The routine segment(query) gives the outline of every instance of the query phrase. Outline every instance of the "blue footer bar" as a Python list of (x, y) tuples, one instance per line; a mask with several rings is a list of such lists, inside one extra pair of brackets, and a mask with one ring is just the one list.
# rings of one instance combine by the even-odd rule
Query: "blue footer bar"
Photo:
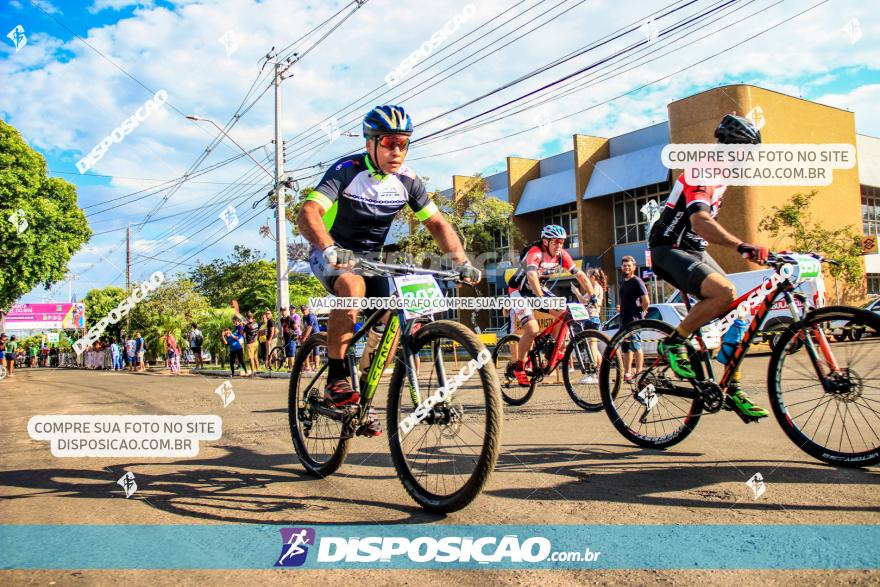
[(1, 525), (0, 530), (0, 569), (277, 569), (386, 568), (505, 569), (520, 568), (565, 569), (876, 569), (880, 564), (880, 525), (552, 525), (548, 526), (358, 525), (269, 526), (239, 525)]

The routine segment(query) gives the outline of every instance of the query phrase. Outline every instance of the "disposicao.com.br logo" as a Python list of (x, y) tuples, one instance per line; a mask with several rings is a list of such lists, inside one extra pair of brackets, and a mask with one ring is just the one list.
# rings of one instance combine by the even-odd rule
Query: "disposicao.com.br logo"
[(384, 536), (345, 537), (341, 536), (316, 536), (313, 528), (285, 528), (281, 530), (283, 543), (281, 555), (274, 566), (302, 566), (306, 561), (309, 546), (318, 548), (312, 566), (355, 566), (351, 563), (377, 563), (384, 567), (412, 567), (440, 563), (456, 565), (560, 562), (577, 563), (588, 563), (597, 561), (602, 553), (586, 547), (577, 551), (555, 551), (550, 540), (541, 536), (530, 536), (522, 538), (516, 534), (497, 536), (420, 536), (416, 537)]

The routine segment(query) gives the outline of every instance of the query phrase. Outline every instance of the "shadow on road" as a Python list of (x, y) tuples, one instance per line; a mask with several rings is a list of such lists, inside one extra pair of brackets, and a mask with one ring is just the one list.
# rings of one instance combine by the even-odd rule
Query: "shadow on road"
[[(63, 498), (103, 500), (124, 497), (123, 489), (115, 483), (127, 470), (135, 473), (138, 490), (130, 499), (139, 500), (156, 509), (183, 517), (233, 523), (284, 524), (326, 524), (326, 516), (309, 517), (308, 512), (325, 512), (337, 504), (362, 508), (368, 511), (345, 522), (351, 524), (390, 524), (431, 522), (441, 518), (424, 512), (414, 504), (398, 505), (383, 499), (384, 492), (380, 489), (369, 494), (379, 496), (376, 500), (354, 494), (354, 487), (344, 479), (362, 477), (375, 481), (377, 487), (396, 480), (389, 457), (382, 454), (349, 454), (347, 463), (388, 468), (389, 476), (347, 475), (344, 469), (322, 482), (303, 472), (293, 454), (265, 455), (235, 446), (221, 446), (227, 453), (221, 457), (210, 459), (187, 459), (169, 463), (142, 462), (114, 465), (103, 470), (63, 469), (35, 469), (0, 471), (0, 485), (30, 490), (26, 493), (0, 496), (0, 501), (9, 501), (50, 495)], [(397, 513), (392, 519), (377, 519), (375, 514), (382, 510)], [(289, 484), (279, 496), (279, 484)], [(151, 470), (160, 469), (156, 474), (147, 473)], [(402, 520), (399, 512), (407, 514)]]
[[(524, 472), (554, 475), (568, 479), (560, 484), (537, 489), (531, 487), (489, 490), (488, 494), (509, 499), (592, 500), (615, 503), (695, 508), (717, 508), (720, 503), (737, 503), (737, 508), (761, 510), (781, 507), (793, 511), (854, 511), (879, 512), (880, 507), (872, 505), (802, 504), (792, 502), (781, 504), (769, 499), (755, 501), (747, 498), (745, 483), (754, 473), (761, 472), (766, 483), (815, 485), (858, 484), (876, 486), (880, 478), (877, 471), (857, 469), (840, 469), (810, 461), (780, 463), (775, 461), (735, 460), (687, 464), (687, 460), (702, 455), (695, 453), (641, 449), (625, 445), (593, 445), (589, 447), (534, 445), (507, 445), (496, 466), (499, 472)], [(733, 482), (743, 485), (741, 492), (736, 493), (710, 486)], [(669, 458), (682, 461), (670, 464)]]

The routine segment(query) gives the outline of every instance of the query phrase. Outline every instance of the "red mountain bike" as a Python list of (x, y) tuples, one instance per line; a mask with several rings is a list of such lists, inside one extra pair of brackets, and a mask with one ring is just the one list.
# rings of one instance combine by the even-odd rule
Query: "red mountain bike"
[[(880, 316), (858, 308), (837, 306), (810, 309), (812, 300), (794, 291), (796, 284), (808, 279), (822, 280), (821, 257), (815, 255), (771, 254), (767, 264), (776, 270), (769, 280), (737, 299), (718, 317), (721, 331), (737, 317), (752, 318), (720, 380), (716, 382), (711, 358), (699, 331), (694, 335), (698, 348), (688, 343), (696, 378), (688, 381), (677, 377), (657, 350), (657, 343), (673, 331), (673, 327), (658, 320), (640, 320), (625, 326), (610, 341), (599, 373), (602, 401), (613, 426), (626, 438), (638, 446), (663, 449), (681, 442), (696, 427), (702, 412), (716, 413), (724, 406), (728, 385), (776, 299), (783, 296), (795, 321), (783, 332), (772, 351), (766, 381), (773, 414), (789, 438), (801, 449), (821, 461), (840, 466), (862, 467), (880, 462), (880, 326)], [(621, 343), (636, 337), (641, 340), (645, 368), (630, 382), (624, 382), (623, 373), (612, 359), (621, 355)], [(859, 333), (858, 339), (831, 345), (828, 339), (844, 330)], [(795, 297), (804, 304), (799, 311)]]
[(598, 376), (602, 353), (609, 342), (609, 338), (597, 330), (581, 328), (580, 320), (587, 318), (586, 308), (582, 304), (568, 303), (565, 311), (561, 314), (535, 338), (525, 363), (525, 371), (531, 380), (528, 387), (520, 386), (513, 374), (513, 358), (521, 336), (517, 334), (507, 335), (498, 341), (492, 355), (501, 383), (501, 396), (508, 405), (517, 406), (525, 404), (533, 395), (536, 385), (553, 372), (560, 364), (566, 390), (575, 404), (587, 411), (601, 411), (603, 406), (599, 392)]

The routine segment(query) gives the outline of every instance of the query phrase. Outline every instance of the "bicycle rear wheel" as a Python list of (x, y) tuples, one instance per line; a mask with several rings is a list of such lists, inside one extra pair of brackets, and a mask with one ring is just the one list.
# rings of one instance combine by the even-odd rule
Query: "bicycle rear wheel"
[(321, 408), (332, 411), (333, 407), (322, 397), (327, 381), (327, 364), (315, 373), (303, 373), (305, 358), (316, 349), (325, 348), (327, 343), (326, 333), (318, 333), (310, 336), (298, 353), (291, 374), (289, 389), (288, 406), (289, 423), (293, 442), (297, 455), (303, 465), (309, 473), (322, 477), (333, 473), (341, 466), (347, 453), (351, 436), (346, 431), (343, 422), (334, 419), (321, 412)]
[[(672, 326), (657, 320), (638, 320), (622, 328), (611, 340), (604, 354), (599, 376), (602, 401), (609, 418), (614, 426), (627, 440), (641, 447), (662, 449), (679, 443), (691, 433), (698, 422), (702, 409), (702, 402), (690, 383), (683, 381), (673, 374), (667, 362), (657, 353), (657, 343), (673, 331)], [(623, 349), (628, 348), (631, 353), (635, 351), (634, 343), (640, 346), (644, 359), (644, 367), (629, 381), (625, 381)], [(699, 361), (698, 356), (692, 356), (691, 361)], [(633, 368), (637, 358), (633, 357)]]
[[(768, 390), (774, 415), (790, 439), (800, 448), (815, 458), (833, 465), (852, 467), (869, 466), (880, 462), (880, 348), (880, 316), (854, 307), (831, 306), (807, 314), (805, 327), (792, 327), (781, 335), (780, 344), (773, 352), (768, 371)], [(841, 321), (846, 321), (849, 332), (860, 332), (857, 336), (850, 336), (848, 341), (827, 345), (827, 339), (837, 332)], [(820, 378), (808, 348), (808, 342), (813, 344), (824, 382)]]
[[(599, 372), (602, 354), (611, 341), (607, 336), (596, 330), (586, 330), (576, 335), (569, 343), (566, 349), (562, 365), (562, 372), (564, 384), (569, 395), (576, 405), (589, 412), (601, 411), (603, 407), (599, 385)], [(622, 371), (622, 365), (617, 368)], [(620, 360), (619, 354), (616, 360)]]
[(502, 413), (498, 379), (491, 361), (491, 355), (473, 331), (456, 322), (442, 320), (425, 325), (412, 338), (412, 352), (419, 354), (421, 362), (418, 380), (421, 403), (414, 408), (401, 352), (397, 354), (388, 396), (387, 427), (392, 458), (399, 477), (409, 495), (423, 508), (431, 512), (448, 513), (464, 508), (478, 496), (494, 468), (500, 448)]
[(492, 352), (492, 362), (495, 367), (500, 386), (500, 394), (506, 404), (513, 406), (524, 405), (533, 395), (536, 385), (536, 381), (533, 377), (529, 387), (521, 387), (513, 375), (513, 359), (521, 335), (511, 334), (504, 337), (497, 342)]

